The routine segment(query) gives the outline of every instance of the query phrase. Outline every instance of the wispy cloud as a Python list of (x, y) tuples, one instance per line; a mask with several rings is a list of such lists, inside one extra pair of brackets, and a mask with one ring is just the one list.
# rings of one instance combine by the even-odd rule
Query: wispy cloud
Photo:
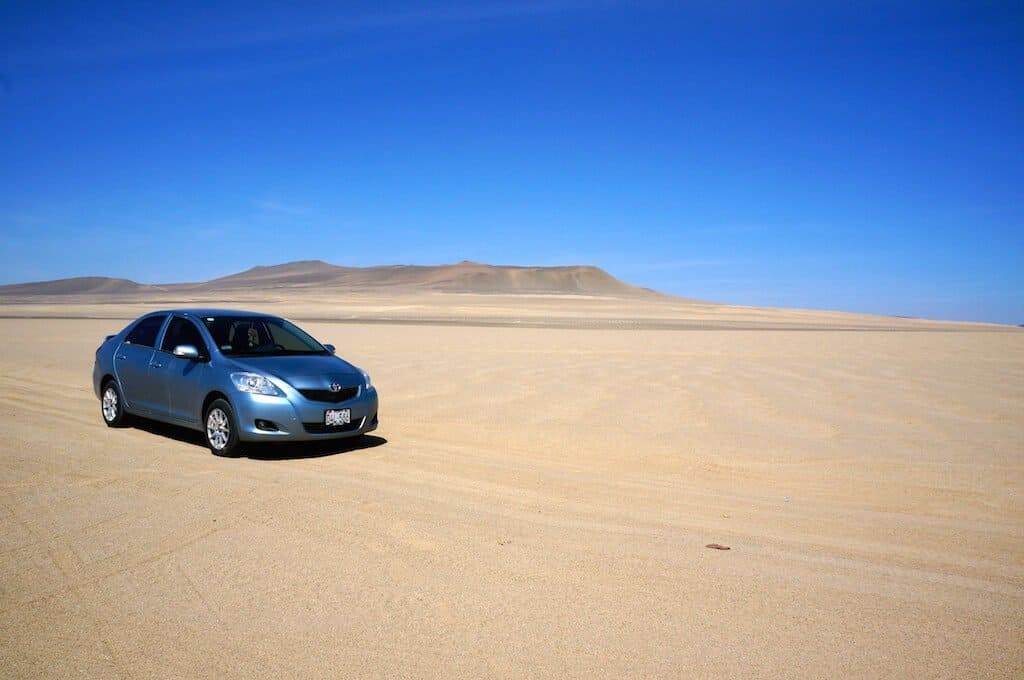
[(33, 233), (41, 227), (45, 227), (51, 223), (53, 219), (36, 214), (24, 213), (7, 213), (5, 214), (0, 214), (0, 234), (7, 236), (22, 232), (29, 233)]
[(634, 262), (621, 269), (635, 273), (648, 272), (683, 270), (699, 268), (710, 268), (727, 267), (739, 264), (740, 260), (733, 258), (698, 257), (652, 262)]
[(698, 227), (687, 229), (687, 233), (694, 235), (743, 235), (750, 234), (761, 233), (771, 230), (767, 225), (755, 224), (727, 224), (723, 225)]
[(265, 217), (270, 216), (302, 217), (309, 216), (312, 212), (308, 207), (289, 204), (275, 200), (267, 199), (261, 199), (253, 202), (260, 215)]
[(200, 225), (190, 229), (197, 240), (208, 241), (215, 240), (226, 237), (233, 233), (236, 233), (242, 223), (237, 220), (224, 220)]
[[(37, 66), (105, 64), (173, 56), (225, 53), (251, 48), (269, 48), (316, 43), (319, 52), (326, 41), (353, 34), (400, 29), (430, 28), (486, 23), (605, 8), (619, 4), (617, 0), (534, 0), (519, 2), (468, 3), (422, 7), (367, 14), (337, 11), (312, 16), (308, 13), (267, 11), (253, 14), (250, 24), (241, 26), (235, 21), (218, 23), (214, 20), (207, 22), (206, 30), (201, 33), (181, 31), (185, 38), (156, 39), (139, 30), (125, 31), (120, 35), (114, 30), (101, 41), (70, 41), (63, 47), (48, 45), (46, 51), (26, 45), (10, 50), (6, 61), (15, 66)], [(9, 87), (10, 81), (0, 75), (0, 86)], [(315, 65), (323, 64), (325, 57), (310, 62)], [(291, 65), (306, 63), (293, 57)]]
[(438, 24), (468, 23), (504, 19), (526, 18), (534, 16), (589, 9), (617, 4), (611, 1), (600, 2), (546, 0), (530, 2), (482, 3), (456, 6), (433, 6), (409, 11), (383, 14), (364, 18), (357, 24), (361, 27), (383, 27), (420, 26)]

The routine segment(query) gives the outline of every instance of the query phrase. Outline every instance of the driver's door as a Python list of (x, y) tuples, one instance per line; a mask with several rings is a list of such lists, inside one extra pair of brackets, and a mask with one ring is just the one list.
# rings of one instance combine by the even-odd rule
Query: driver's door
[[(203, 336), (197, 327), (191, 320), (175, 315), (171, 320), (163, 340), (159, 354), (163, 365), (160, 371), (160, 379), (163, 386), (163, 407), (169, 419), (186, 424), (196, 425), (201, 417), (199, 413), (205, 393), (205, 379), (208, 371), (210, 354)], [(173, 352), (174, 348), (181, 345), (192, 345), (199, 351), (199, 359), (191, 359), (174, 356)]]

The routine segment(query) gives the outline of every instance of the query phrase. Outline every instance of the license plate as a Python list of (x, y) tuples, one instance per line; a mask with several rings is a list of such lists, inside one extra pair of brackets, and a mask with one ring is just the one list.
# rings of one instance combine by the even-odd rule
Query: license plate
[(325, 411), (324, 421), (326, 426), (337, 426), (349, 424), (351, 423), (351, 410), (347, 408), (345, 409), (331, 409)]

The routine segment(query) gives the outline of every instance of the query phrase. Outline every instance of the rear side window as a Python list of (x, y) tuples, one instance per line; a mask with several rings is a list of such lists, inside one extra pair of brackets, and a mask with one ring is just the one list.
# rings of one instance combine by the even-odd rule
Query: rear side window
[(148, 347), (154, 347), (157, 336), (167, 316), (156, 316), (148, 317), (140, 321), (127, 336), (125, 341), (130, 344)]
[(194, 345), (201, 356), (208, 356), (207, 348), (199, 330), (193, 322), (180, 317), (173, 317), (163, 338), (161, 349), (167, 352), (172, 352), (177, 345)]

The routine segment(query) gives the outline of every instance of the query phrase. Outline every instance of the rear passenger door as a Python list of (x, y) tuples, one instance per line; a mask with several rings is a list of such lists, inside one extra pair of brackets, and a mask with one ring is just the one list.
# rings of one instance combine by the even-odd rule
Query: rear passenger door
[(131, 411), (150, 415), (160, 409), (162, 399), (149, 378), (150, 365), (153, 361), (157, 339), (168, 315), (154, 315), (142, 318), (128, 334), (115, 353), (114, 369), (125, 399)]

